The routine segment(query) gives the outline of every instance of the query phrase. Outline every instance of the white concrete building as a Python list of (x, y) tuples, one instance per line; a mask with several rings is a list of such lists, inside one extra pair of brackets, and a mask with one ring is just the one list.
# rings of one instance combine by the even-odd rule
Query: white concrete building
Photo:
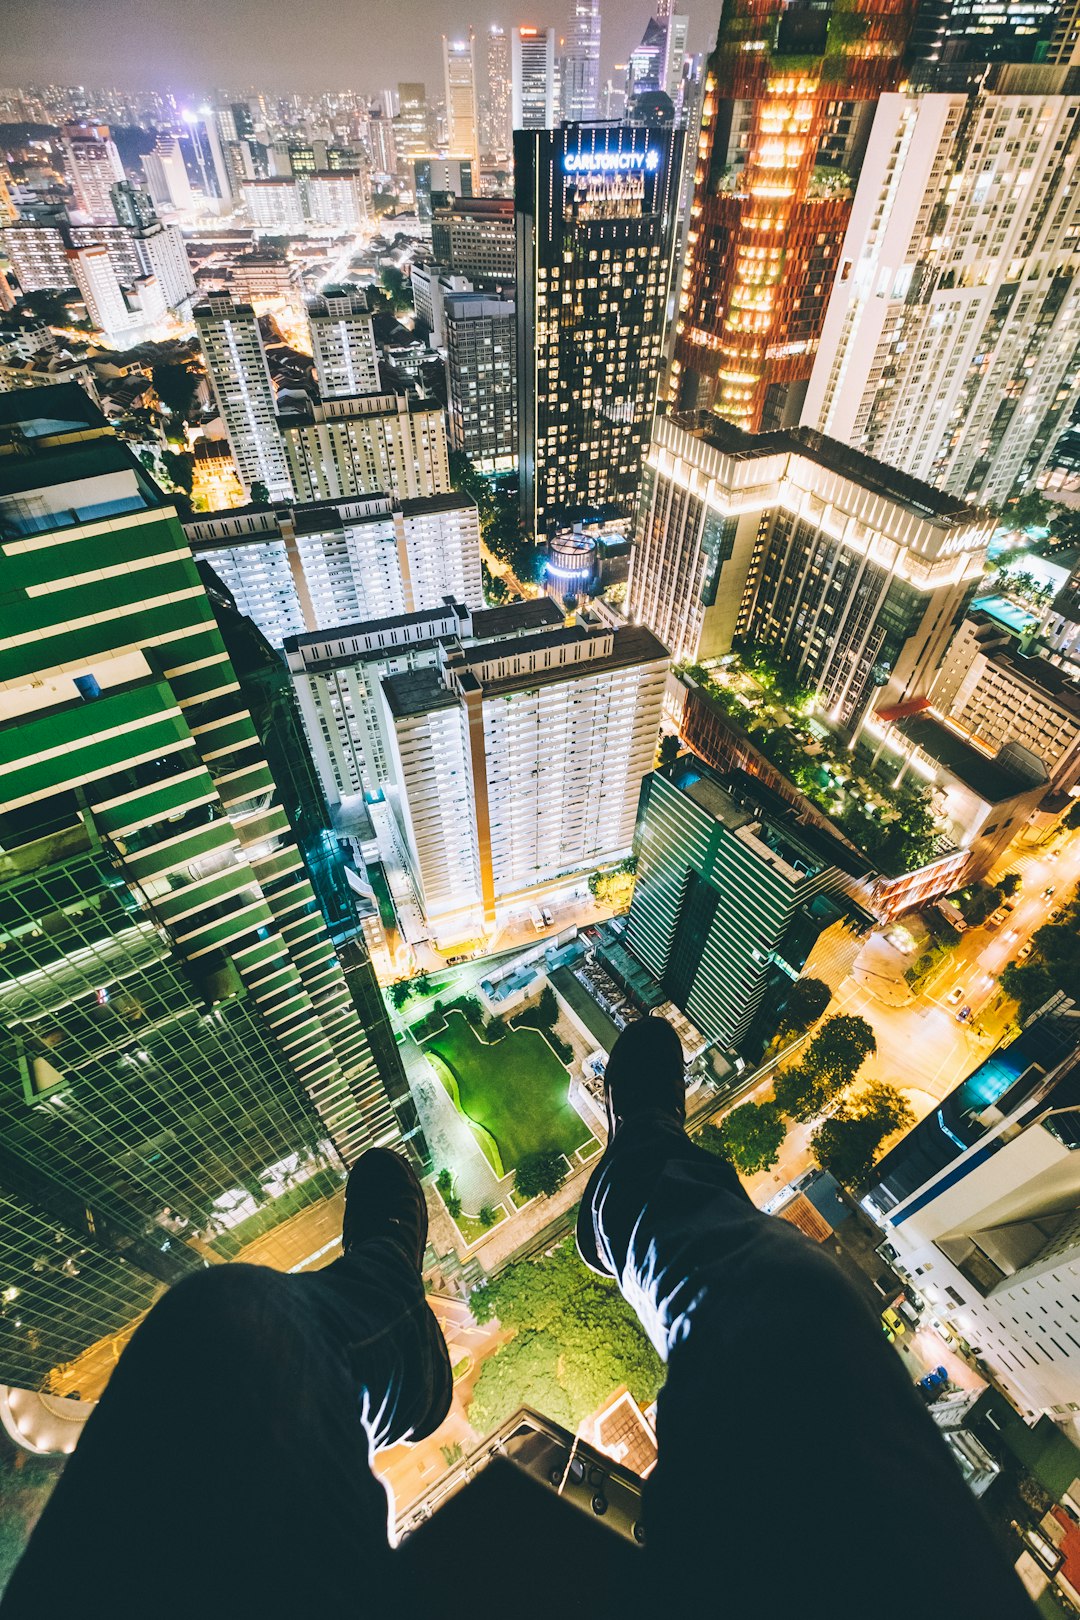
[(323, 288), (321, 297), (307, 304), (307, 313), (316, 373), (321, 397), (326, 399), (378, 393), (380, 386), (377, 352), (372, 329), (372, 321), (363, 292), (336, 286)]
[(301, 177), (300, 184), (305, 217), (313, 226), (344, 232), (356, 232), (367, 222), (368, 212), (361, 174), (354, 170), (316, 172)]
[(631, 850), (641, 779), (653, 766), (669, 658), (652, 633), (637, 625), (614, 629), (596, 619), (583, 619), (573, 627), (538, 631), (507, 643), (440, 643), (439, 665), (385, 678), (379, 690), (392, 757), (393, 803), (423, 909), (439, 941), (446, 943), (492, 932), (503, 912)]
[(551, 128), (555, 123), (557, 99), (555, 41), (555, 30), (551, 27), (544, 28), (522, 25), (513, 29), (511, 35), (512, 69), (512, 125), (514, 129)]
[(155, 277), (161, 290), (167, 308), (175, 311), (183, 309), (196, 295), (197, 289), (181, 231), (176, 225), (158, 224), (138, 233), (135, 237), (135, 246), (147, 274)]
[(67, 179), (74, 191), (74, 208), (90, 220), (113, 224), (115, 219), (110, 192), (111, 185), (126, 178), (124, 168), (107, 126), (80, 123), (63, 125), (63, 147)]
[(104, 244), (68, 249), (71, 277), (81, 294), (91, 321), (109, 339), (120, 343), (140, 329), (153, 324), (165, 315), (166, 305), (161, 288), (153, 276), (135, 278), (127, 285), (121, 284), (108, 249)]
[(279, 420), (289, 467), (298, 498), (305, 501), (330, 500), (384, 493), (403, 499), (419, 499), (451, 491), (445, 415), (434, 399), (388, 393), (327, 399), (304, 410), (284, 414)]
[(142, 158), (143, 169), (151, 196), (156, 206), (162, 211), (189, 214), (195, 210), (195, 199), (179, 143), (175, 138), (159, 133), (154, 150)]
[(246, 181), (242, 185), (243, 196), (257, 233), (273, 235), (300, 235), (307, 227), (299, 180), (291, 177), (273, 177)]
[(427, 328), (429, 346), (436, 350), (444, 350), (446, 345), (446, 299), (456, 293), (473, 292), (473, 285), (465, 276), (452, 273), (441, 265), (413, 263), (410, 270), (411, 288), (417, 320)]
[(892, 93), (880, 97), (802, 414), (802, 421), (908, 472), (960, 494), (999, 501), (1035, 478), (1066, 424), (1080, 391), (1080, 192), (1074, 183), (1080, 96), (1063, 93), (1067, 70), (1045, 66), (992, 68), (981, 90), (964, 93)]
[(195, 306), (194, 317), (212, 387), (241, 481), (248, 490), (256, 482), (264, 484), (272, 500), (288, 499), (293, 494), (287, 463), (277, 424), (274, 392), (257, 319), (250, 305), (235, 303), (228, 294), (212, 294), (207, 302)]
[(1043, 1415), (1080, 1428), (1080, 1112), (1080, 1013), (1060, 994), (1050, 1011), (1034, 1019), (1011, 1045), (1000, 1048), (878, 1164), (868, 1202), (896, 1255), (895, 1267), (925, 1299), (934, 1317), (958, 1333), (1030, 1422)]
[(452, 494), (394, 504), (387, 496), (196, 517), (184, 527), (195, 556), (205, 556), (235, 597), (240, 611), (251, 617), (275, 647), (288, 637), (440, 607), (449, 596), (469, 610), (483, 607), (478, 512), (467, 496)]
[(283, 645), (314, 758), (328, 801), (334, 806), (362, 792), (375, 793), (390, 783), (390, 747), (386, 733), (386, 709), (376, 700), (383, 677), (436, 666), (440, 642), (457, 638), (464, 642), (501, 640), (560, 625), (564, 616), (549, 598), (536, 598), (498, 608), (472, 610), (451, 600), (428, 610), (287, 637)]

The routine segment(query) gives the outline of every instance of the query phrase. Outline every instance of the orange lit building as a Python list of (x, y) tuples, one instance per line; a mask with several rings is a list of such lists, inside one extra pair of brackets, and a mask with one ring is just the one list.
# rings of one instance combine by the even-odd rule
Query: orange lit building
[(856, 180), (878, 95), (899, 83), (913, 0), (835, 0), (831, 11), (796, 5), (778, 7), (775, 0), (725, 0), (718, 38), (707, 69), (692, 210), (668, 399), (681, 409), (711, 409), (744, 429), (757, 432), (797, 421), (838, 262)]

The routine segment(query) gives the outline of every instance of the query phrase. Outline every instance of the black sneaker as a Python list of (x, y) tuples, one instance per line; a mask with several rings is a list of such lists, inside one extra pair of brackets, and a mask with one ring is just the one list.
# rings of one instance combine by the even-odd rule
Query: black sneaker
[(422, 1268), (428, 1230), (428, 1212), (422, 1185), (408, 1161), (390, 1149), (372, 1148), (363, 1153), (349, 1173), (346, 1188), (342, 1246), (346, 1254), (356, 1244), (373, 1237), (391, 1237), (403, 1246), (419, 1272)]
[(669, 1113), (681, 1123), (685, 1121), (685, 1082), (683, 1049), (674, 1028), (664, 1018), (649, 1016), (627, 1025), (619, 1035), (610, 1054), (605, 1073), (605, 1097), (610, 1138), (621, 1122), (642, 1111), (657, 1110)]

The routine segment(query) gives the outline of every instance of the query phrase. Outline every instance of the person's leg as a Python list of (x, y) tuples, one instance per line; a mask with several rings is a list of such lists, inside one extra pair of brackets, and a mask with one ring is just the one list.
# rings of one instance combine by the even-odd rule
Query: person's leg
[[(672, 1103), (674, 1069), (681, 1076), (681, 1055), (648, 1019), (622, 1035), (609, 1062), (609, 1111), (615, 1129), (583, 1198), (577, 1238), (585, 1262), (616, 1280), (669, 1369), (658, 1403), (659, 1460), (644, 1492), (647, 1559), (652, 1578), (668, 1600), (706, 1585), (717, 1612), (736, 1616), (794, 1612), (861, 1618), (893, 1551), (909, 1553), (940, 1611), (1019, 1616), (1031, 1612), (947, 1450), (874, 1317), (836, 1263), (789, 1224), (756, 1211), (729, 1166), (686, 1139), (680, 1098)], [(709, 1525), (708, 1566), (691, 1552), (702, 1523)]]
[[(388, 1497), (369, 1466), (376, 1448), (432, 1431), (448, 1411), (453, 1386), (444, 1338), (424, 1298), (415, 1244), (402, 1243), (396, 1231), (364, 1220), (350, 1235), (347, 1204), (346, 1256), (319, 1274), (291, 1276), (244, 1264), (215, 1267), (177, 1286), (158, 1303), (133, 1336), (46, 1509), (0, 1607), (3, 1618), (106, 1612), (116, 1616), (190, 1617), (199, 1614), (412, 1614), (419, 1604), (405, 1588), (407, 1572), (388, 1545)], [(396, 1170), (402, 1202), (423, 1192), (411, 1193)]]

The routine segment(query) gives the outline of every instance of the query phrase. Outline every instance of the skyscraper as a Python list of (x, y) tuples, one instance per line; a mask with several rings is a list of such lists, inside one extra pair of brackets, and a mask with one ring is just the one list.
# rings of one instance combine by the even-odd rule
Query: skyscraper
[(511, 153), (511, 42), (505, 29), (493, 24), (484, 39), (485, 72), (480, 103), (480, 149), (484, 156), (504, 163), (509, 161)]
[(555, 29), (522, 25), (512, 30), (512, 129), (541, 129), (554, 127), (556, 115), (556, 78)]
[(136, 329), (153, 324), (164, 315), (166, 307), (164, 295), (154, 276), (136, 276), (122, 283), (107, 246), (99, 243), (69, 249), (67, 255), (71, 270), (70, 278), (80, 290), (91, 323), (111, 340), (122, 341)]
[(179, 142), (172, 137), (159, 133), (154, 150), (142, 157), (142, 165), (152, 199), (159, 209), (187, 214), (194, 210), (195, 202)]
[(187, 111), (183, 114), (194, 151), (204, 197), (214, 212), (220, 213), (227, 212), (233, 202), (229, 176), (214, 114), (209, 107), (203, 106), (195, 111)]
[(425, 914), (441, 941), (460, 940), (495, 927), (500, 910), (630, 852), (641, 779), (653, 763), (668, 663), (666, 651), (647, 629), (582, 620), (576, 625), (504, 641), (440, 643), (439, 665), (388, 677), (381, 683), (394, 786), (390, 795)]
[(958, 494), (1000, 502), (1036, 477), (1068, 422), (1080, 390), (1080, 198), (1070, 176), (1079, 144), (1080, 95), (1067, 92), (1068, 68), (1006, 66), (989, 69), (973, 88), (953, 92), (916, 90), (883, 96), (872, 131), (804, 405), (802, 421)]
[(600, 57), (601, 17), (599, 0), (570, 0), (567, 30), (560, 65), (561, 115), (565, 123), (586, 122), (600, 118)]
[(516, 466), (517, 449), (516, 318), (514, 300), (471, 292), (448, 294), (444, 301), (444, 314), (449, 440), (452, 447), (463, 452), (480, 471), (510, 471)]
[(212, 294), (207, 302), (198, 305), (193, 313), (211, 384), (242, 484), (249, 490), (254, 483), (264, 484), (271, 500), (290, 497), (292, 490), (284, 448), (278, 431), (273, 388), (257, 319), (250, 305), (235, 303), (229, 294)]
[(453, 41), (443, 35), (443, 52), (448, 143), (451, 155), (470, 157), (475, 163), (479, 158), (479, 143), (475, 35), (471, 29), (467, 39)]
[(36, 1388), (98, 1339), (124, 1330), (164, 1285), (235, 1249), (237, 1222), (261, 1210), (272, 1219), (275, 1197), (329, 1166), (332, 1180), (371, 1142), (396, 1143), (400, 1131), (294, 843), (183, 533), (169, 503), (75, 385), (0, 396), (5, 454), (0, 451), (0, 574), (13, 632), (0, 652), (6, 719), (0, 739), (1, 1056), (9, 1081), (0, 1100), (0, 1256), (6, 1290), (0, 1320), (0, 1371), (6, 1380)]
[(124, 169), (107, 125), (69, 124), (63, 127), (63, 144), (68, 180), (73, 189), (75, 210), (92, 220), (111, 223), (114, 217), (111, 199), (111, 186), (125, 178)]
[(379, 494), (391, 490), (402, 500), (425, 497), (450, 491), (445, 414), (433, 398), (389, 394), (330, 399), (283, 413), (279, 420), (289, 471), (298, 499), (307, 501)]
[(560, 129), (515, 132), (515, 201), (518, 257), (517, 314), (519, 474), (523, 522), (540, 537), (577, 513), (600, 509), (629, 516), (636, 500), (642, 455), (649, 438), (665, 330), (666, 305), (671, 276), (682, 132), (670, 127), (564, 124)]
[(403, 82), (398, 84), (399, 111), (394, 120), (395, 144), (399, 163), (411, 172), (412, 159), (430, 152), (432, 148), (429, 111), (427, 105), (425, 84), (418, 82)]
[(372, 328), (372, 321), (364, 294), (353, 288), (326, 285), (318, 299), (309, 302), (307, 311), (320, 396), (324, 399), (377, 393), (379, 389), (378, 359)]
[(862, 152), (879, 94), (898, 83), (910, 18), (910, 0), (857, 0), (845, 11), (789, 6), (777, 17), (746, 0), (726, 5), (707, 70), (694, 197), (678, 313), (668, 398), (681, 409), (710, 409), (751, 432), (796, 422), (835, 274)]

